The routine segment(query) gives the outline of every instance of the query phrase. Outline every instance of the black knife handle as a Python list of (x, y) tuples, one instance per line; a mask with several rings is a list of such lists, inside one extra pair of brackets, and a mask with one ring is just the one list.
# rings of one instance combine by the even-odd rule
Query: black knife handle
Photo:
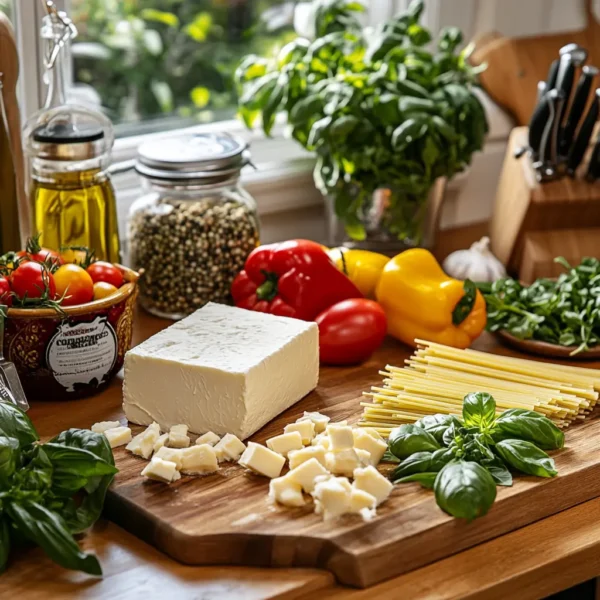
[(529, 131), (528, 144), (533, 154), (534, 162), (542, 150), (541, 146), (542, 138), (546, 124), (550, 117), (550, 100), (549, 95), (553, 96), (557, 94), (556, 90), (551, 90), (548, 94), (544, 95), (536, 107), (529, 123)]
[(566, 97), (561, 91), (555, 90), (557, 96), (550, 96), (551, 107), (550, 108), (550, 120), (545, 131), (542, 144), (544, 145), (542, 161), (545, 165), (551, 167), (552, 171), (556, 171), (558, 164), (558, 145), (560, 121), (560, 117), (566, 103)]
[(546, 83), (546, 90), (549, 91), (555, 88), (559, 67), (560, 59), (555, 59), (551, 64), (548, 73)]
[(586, 179), (589, 181), (595, 181), (600, 175), (600, 136), (598, 136), (595, 141), (593, 149), (588, 166), (586, 174)]
[(583, 116), (594, 78), (599, 72), (596, 67), (585, 65), (583, 69), (575, 90), (572, 101), (561, 136), (559, 147), (560, 154), (566, 155), (573, 141), (578, 124)]
[(567, 162), (567, 170), (570, 175), (573, 175), (580, 164), (587, 148), (596, 122), (600, 111), (599, 103), (600, 99), (600, 89), (597, 89), (592, 103), (580, 128), (574, 143), (570, 151)]

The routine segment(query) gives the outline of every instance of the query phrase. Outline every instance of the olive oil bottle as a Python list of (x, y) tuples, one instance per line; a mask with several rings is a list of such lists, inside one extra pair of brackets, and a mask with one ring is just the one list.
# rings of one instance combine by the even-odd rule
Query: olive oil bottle
[(34, 231), (40, 235), (43, 246), (56, 250), (68, 246), (87, 246), (95, 252), (96, 258), (113, 262), (120, 261), (119, 239), (115, 195), (107, 170), (114, 139), (113, 129), (109, 120), (99, 112), (80, 106), (68, 104), (66, 98), (66, 67), (69, 60), (70, 41), (77, 33), (75, 27), (65, 13), (58, 11), (51, 5), (44, 20), (41, 35), (46, 44), (45, 66), (47, 71), (48, 93), (45, 107), (29, 120), (24, 131), (29, 162), (29, 191), (33, 212)]

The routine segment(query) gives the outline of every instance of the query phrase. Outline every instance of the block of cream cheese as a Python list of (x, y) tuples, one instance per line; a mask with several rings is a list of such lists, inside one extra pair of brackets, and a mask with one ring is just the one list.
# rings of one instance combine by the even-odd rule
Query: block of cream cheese
[(149, 424), (156, 420), (164, 431), (182, 422), (194, 433), (210, 431), (220, 435), (231, 433), (244, 440), (316, 387), (319, 373), (318, 330), (317, 324), (213, 303), (209, 303), (205, 307), (150, 338), (127, 353), (125, 359), (124, 389), (124, 411), (129, 421), (140, 424)]

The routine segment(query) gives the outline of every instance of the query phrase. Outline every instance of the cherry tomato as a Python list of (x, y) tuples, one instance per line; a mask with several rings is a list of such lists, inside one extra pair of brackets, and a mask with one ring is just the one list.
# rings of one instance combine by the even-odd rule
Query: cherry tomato
[(111, 284), (106, 282), (101, 282), (93, 283), (93, 299), (96, 300), (102, 299), (110, 296), (117, 292), (118, 288)]
[(0, 277), (0, 304), (10, 307), (12, 304), (12, 298), (11, 289), (9, 281), (6, 277)]
[(17, 257), (19, 258), (36, 262), (44, 262), (56, 264), (61, 265), (64, 261), (56, 251), (44, 248), (38, 248), (40, 249), (32, 253), (28, 251), (24, 250), (17, 252)]
[(380, 346), (385, 337), (387, 329), (387, 321), (383, 309), (374, 301), (359, 298), (342, 301), (332, 306), (319, 314), (315, 320), (319, 328), (320, 359), (323, 364), (344, 365), (361, 363), (370, 357), (373, 352)]
[(77, 265), (73, 264), (64, 264), (54, 274), (54, 278), (56, 286), (57, 298), (63, 298), (62, 305), (67, 306), (83, 304), (92, 301), (94, 294), (94, 289), (93, 282), (90, 276), (84, 269)]
[(117, 267), (110, 263), (102, 261), (98, 261), (91, 264), (87, 269), (87, 271), (91, 277), (94, 283), (102, 282), (106, 282), (111, 284), (118, 288), (124, 283), (122, 272)]
[(86, 259), (86, 254), (85, 250), (80, 250), (69, 248), (70, 249), (63, 250), (60, 254), (63, 264), (72, 263), (80, 265), (84, 263)]
[(22, 299), (27, 298), (39, 298), (46, 297), (54, 300), (56, 291), (54, 277), (45, 266), (39, 263), (27, 261), (21, 264), (13, 271), (10, 277), (10, 281), (12, 290), (18, 298)]

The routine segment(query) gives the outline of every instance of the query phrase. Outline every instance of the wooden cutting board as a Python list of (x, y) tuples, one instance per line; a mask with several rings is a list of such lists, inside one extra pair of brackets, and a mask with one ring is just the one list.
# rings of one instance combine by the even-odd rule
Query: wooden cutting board
[[(121, 526), (183, 563), (198, 565), (233, 565), (291, 567), (318, 567), (331, 571), (341, 583), (358, 587), (366, 587), (448, 556), (600, 495), (600, 454), (598, 450), (600, 419), (592, 419), (567, 430), (566, 449), (553, 453), (560, 476), (549, 480), (527, 477), (517, 478), (513, 488), (498, 488), (498, 498), (487, 516), (469, 524), (449, 517), (437, 507), (432, 493), (414, 484), (397, 485), (388, 501), (378, 509), (378, 518), (366, 524), (357, 516), (347, 516), (333, 522), (324, 522), (308, 507), (296, 509), (270, 506), (267, 501), (268, 480), (248, 473), (236, 465), (226, 466), (218, 474), (197, 478), (186, 477), (171, 485), (144, 480), (139, 474), (146, 462), (120, 448), (114, 452), (119, 472), (107, 498), (105, 514)], [(371, 361), (359, 369), (323, 369), (319, 388), (260, 431), (253, 439), (260, 442), (280, 432), (285, 424), (296, 419), (305, 410), (319, 410), (337, 420), (348, 418), (356, 421), (360, 413), (360, 393), (380, 381), (381, 355), (378, 362)], [(391, 340), (385, 358), (399, 366), (410, 353)]]

